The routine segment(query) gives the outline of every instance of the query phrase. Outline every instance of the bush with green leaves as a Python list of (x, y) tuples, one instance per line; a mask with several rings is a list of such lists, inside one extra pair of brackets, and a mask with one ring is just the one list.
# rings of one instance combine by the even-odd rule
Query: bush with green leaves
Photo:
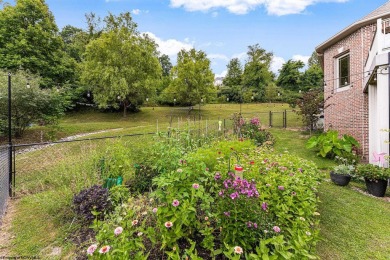
[[(40, 124), (50, 124), (57, 123), (57, 119), (63, 115), (66, 108), (70, 106), (70, 101), (65, 90), (58, 91), (55, 89), (41, 89), (39, 86), (41, 79), (37, 76), (28, 74), (22, 71), (19, 71), (12, 74), (11, 79), (12, 87), (11, 85), (12, 93), (11, 100), (13, 135), (20, 138), (24, 133), (26, 128), (33, 123)], [(7, 121), (8, 91), (7, 77), (0, 77), (0, 134), (8, 133), (5, 125), (1, 123)], [(7, 73), (0, 70), (0, 74), (6, 75)], [(27, 88), (27, 83), (29, 83), (29, 88)]]
[[(248, 141), (216, 143), (185, 155), (175, 162), (176, 166), (174, 170), (164, 172), (154, 179), (155, 189), (150, 198), (143, 198), (141, 203), (136, 199), (131, 198), (116, 209), (109, 219), (101, 223), (95, 222), (95, 229), (98, 233), (95, 244), (91, 245), (92, 258), (98, 258), (103, 255), (94, 250), (104, 251), (109, 247), (107, 257), (119, 257), (143, 259), (149, 257), (160, 258), (166, 256), (172, 259), (199, 259), (223, 255), (229, 259), (262, 259), (267, 256), (272, 259), (287, 258), (307, 259), (316, 257), (313, 250), (318, 239), (317, 189), (320, 175), (314, 164), (287, 153), (281, 154), (274, 153), (264, 147), (256, 147)], [(228, 174), (229, 169), (233, 169), (235, 164), (240, 164), (244, 168), (243, 179), (239, 179), (232, 173)], [(206, 156), (214, 159), (204, 160)], [(238, 150), (236, 144), (242, 146)]]
[(310, 149), (314, 149), (318, 151), (317, 155), (324, 157), (333, 159), (336, 156), (342, 157), (346, 159), (351, 162), (353, 161), (357, 161), (358, 157), (354, 154), (354, 150), (361, 146), (356, 139), (349, 135), (345, 134), (340, 138), (338, 132), (334, 130), (330, 130), (317, 136), (313, 136), (307, 141), (306, 147)]
[(274, 144), (275, 140), (271, 133), (270, 132), (266, 130), (261, 128), (260, 119), (255, 117), (251, 119), (248, 122), (242, 119), (241, 120), (241, 126), (240, 130), (243, 137), (246, 138), (252, 139), (255, 143), (255, 144), (259, 146), (265, 144)]
[(368, 164), (359, 164), (356, 168), (356, 173), (357, 177), (363, 178), (367, 179), (371, 181), (382, 180), (386, 180), (390, 178), (390, 170), (389, 168), (379, 167), (378, 165)]

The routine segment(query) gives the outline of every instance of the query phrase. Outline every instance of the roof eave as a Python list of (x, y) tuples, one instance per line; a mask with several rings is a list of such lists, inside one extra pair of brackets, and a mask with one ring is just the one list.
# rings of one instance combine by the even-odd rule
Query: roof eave
[(369, 19), (359, 21), (354, 23), (338, 33), (333, 36), (326, 41), (316, 47), (315, 49), (317, 53), (323, 54), (326, 49), (338, 42), (342, 39), (346, 37), (356, 31), (362, 27), (375, 23), (377, 19), (382, 18), (386, 18), (390, 17), (390, 11), (389, 13), (383, 14), (373, 17)]

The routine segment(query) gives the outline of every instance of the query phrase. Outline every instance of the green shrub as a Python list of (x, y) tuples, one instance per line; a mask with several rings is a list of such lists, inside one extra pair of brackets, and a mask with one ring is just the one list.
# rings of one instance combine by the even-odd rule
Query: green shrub
[(255, 144), (258, 146), (265, 144), (274, 144), (275, 140), (271, 133), (270, 132), (266, 130), (261, 128), (260, 122), (258, 118), (253, 118), (247, 122), (246, 121), (242, 119), (241, 124), (241, 133), (242, 137), (247, 138), (254, 140)]
[(390, 170), (389, 168), (379, 167), (378, 165), (368, 164), (359, 164), (356, 169), (356, 175), (359, 177), (368, 179), (372, 181), (379, 180), (386, 180), (390, 178)]
[(333, 159), (337, 156), (345, 158), (349, 161), (353, 160), (357, 161), (357, 156), (353, 152), (354, 149), (360, 147), (360, 144), (352, 136), (344, 134), (340, 139), (338, 136), (338, 132), (334, 130), (329, 131), (325, 132), (318, 136), (314, 136), (309, 139), (306, 145), (306, 147), (310, 149), (314, 149), (318, 150), (318, 155), (324, 157)]

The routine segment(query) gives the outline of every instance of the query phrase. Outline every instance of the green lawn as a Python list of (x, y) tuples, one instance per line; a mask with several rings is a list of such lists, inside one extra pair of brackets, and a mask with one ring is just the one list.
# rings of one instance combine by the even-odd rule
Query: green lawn
[[(13, 239), (11, 251), (16, 255), (32, 255), (50, 252), (56, 246), (62, 247), (64, 257), (72, 250), (72, 242), (63, 239), (73, 232), (75, 227), (68, 211), (73, 193), (85, 185), (92, 183), (96, 176), (96, 161), (90, 159), (99, 151), (104, 151), (106, 145), (115, 141), (89, 141), (80, 143), (64, 144), (46, 148), (44, 151), (37, 151), (17, 156), (16, 164), (17, 174), (17, 199), (15, 205), (16, 211), (12, 224)], [(324, 181), (319, 192), (321, 202), (319, 206), (321, 221), (320, 225), (322, 240), (317, 247), (318, 254), (323, 259), (390, 259), (390, 203), (382, 200), (364, 195), (351, 188), (355, 187), (365, 190), (364, 184), (355, 182), (346, 187), (339, 187), (329, 182), (328, 173), (330, 167), (335, 166), (333, 161), (317, 157), (314, 151), (310, 151), (305, 148), (305, 142), (310, 136), (297, 130), (286, 130), (274, 127), (270, 129), (276, 140), (275, 150), (282, 153), (286, 151), (315, 162), (324, 172)], [(117, 135), (142, 132), (157, 131), (157, 119), (160, 131), (166, 130), (170, 123), (170, 116), (176, 119), (171, 121), (173, 128), (190, 126), (197, 127), (199, 122), (187, 121), (187, 110), (180, 108), (155, 108), (149, 107), (136, 114), (130, 114), (126, 119), (117, 113), (101, 113), (90, 111), (68, 114), (61, 122), (62, 136), (108, 129), (122, 129), (109, 132), (103, 135)], [(206, 105), (201, 109), (202, 127), (206, 125), (206, 119), (210, 128), (218, 119), (229, 118), (233, 112), (239, 111), (239, 105), (223, 105)], [(272, 106), (273, 111), (283, 111), (287, 105), (272, 105), (246, 104), (241, 107), (245, 117), (259, 116), (264, 126), (268, 126), (266, 114)], [(149, 136), (124, 139), (132, 140), (134, 147), (141, 147), (151, 140)], [(190, 113), (197, 118), (199, 115), (196, 110)], [(296, 117), (294, 122), (297, 126), (299, 121)], [(390, 190), (386, 196), (390, 197)]]

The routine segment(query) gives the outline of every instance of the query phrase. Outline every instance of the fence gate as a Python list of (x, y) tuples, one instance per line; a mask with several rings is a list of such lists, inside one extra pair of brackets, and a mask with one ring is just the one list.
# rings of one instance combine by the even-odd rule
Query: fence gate
[(0, 146), (0, 220), (2, 219), (1, 218), (5, 212), (8, 198), (9, 198), (10, 180), (9, 176), (10, 164), (10, 152), (9, 146)]

